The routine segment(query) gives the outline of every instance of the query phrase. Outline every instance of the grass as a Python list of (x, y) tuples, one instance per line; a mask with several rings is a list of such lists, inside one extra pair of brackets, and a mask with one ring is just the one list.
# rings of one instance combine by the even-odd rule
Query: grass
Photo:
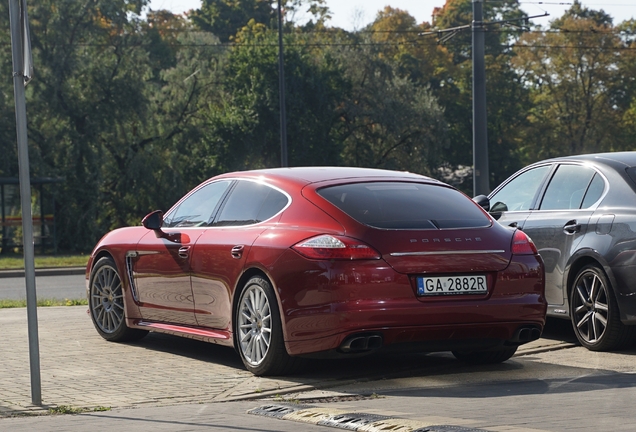
[[(66, 255), (46, 256), (35, 256), (35, 268), (73, 267), (83, 267), (87, 264), (89, 256), (87, 255)], [(0, 255), (0, 270), (5, 270), (24, 269), (24, 260), (23, 256), (14, 254), (5, 256)]]
[(100, 406), (93, 408), (81, 408), (75, 407), (68, 405), (62, 405), (48, 409), (49, 414), (57, 415), (62, 414), (77, 414), (89, 412), (97, 412), (110, 411), (111, 409), (110, 407), (106, 407)]
[[(43, 299), (37, 301), (37, 307), (58, 306), (67, 306), (88, 305), (87, 299), (65, 299), (61, 300), (55, 299)], [(27, 306), (25, 298), (24, 300), (0, 300), (0, 309), (17, 308), (23, 308)]]

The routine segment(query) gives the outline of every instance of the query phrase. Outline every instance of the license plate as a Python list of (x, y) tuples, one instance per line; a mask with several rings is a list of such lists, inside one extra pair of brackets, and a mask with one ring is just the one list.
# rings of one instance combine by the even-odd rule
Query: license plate
[(484, 294), (488, 292), (485, 275), (474, 275), (470, 276), (455, 276), (433, 277), (417, 277), (417, 296), (455, 295), (468, 294)]

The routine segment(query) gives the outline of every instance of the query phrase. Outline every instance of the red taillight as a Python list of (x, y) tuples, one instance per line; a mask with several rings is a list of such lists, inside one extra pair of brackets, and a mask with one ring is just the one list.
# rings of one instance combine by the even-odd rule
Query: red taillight
[(512, 245), (512, 253), (516, 255), (533, 255), (538, 253), (536, 247), (532, 241), (524, 232), (520, 230), (516, 230), (513, 236)]
[(328, 260), (351, 260), (374, 259), (380, 259), (380, 255), (376, 250), (362, 242), (354, 239), (342, 236), (320, 235), (300, 242), (293, 246), (292, 249), (304, 256), (311, 259)]

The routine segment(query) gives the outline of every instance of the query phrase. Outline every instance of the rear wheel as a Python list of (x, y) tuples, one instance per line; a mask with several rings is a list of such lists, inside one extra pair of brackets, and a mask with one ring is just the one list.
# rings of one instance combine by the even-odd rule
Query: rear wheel
[(105, 339), (111, 341), (126, 341), (137, 340), (145, 336), (149, 332), (142, 330), (128, 328), (125, 322), (124, 302), (122, 283), (112, 257), (103, 257), (96, 263), (91, 272), (89, 284), (89, 308), (92, 321), (99, 334)]
[(285, 348), (280, 315), (275, 294), (269, 282), (261, 277), (253, 277), (244, 286), (241, 293), (234, 323), (238, 351), (246, 368), (255, 375), (281, 375), (289, 372), (295, 363), (295, 359), (289, 356)]
[(501, 348), (489, 350), (477, 351), (452, 351), (452, 354), (460, 361), (471, 364), (495, 364), (504, 362), (511, 358), (515, 353), (518, 347), (516, 346), (507, 346)]
[(602, 269), (594, 264), (583, 267), (577, 274), (570, 291), (570, 315), (574, 331), (581, 344), (588, 349), (594, 351), (605, 351), (623, 348), (632, 344), (636, 335), (636, 327), (624, 325), (620, 320), (618, 306), (613, 294), (609, 280)]

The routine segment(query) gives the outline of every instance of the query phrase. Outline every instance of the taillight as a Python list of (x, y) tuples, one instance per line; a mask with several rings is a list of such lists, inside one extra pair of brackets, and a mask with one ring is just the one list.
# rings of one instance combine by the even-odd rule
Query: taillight
[(533, 255), (538, 253), (535, 245), (531, 239), (521, 230), (516, 230), (513, 236), (512, 245), (512, 253), (516, 255)]
[(299, 242), (291, 248), (303, 256), (311, 259), (326, 260), (351, 260), (374, 259), (380, 259), (380, 254), (374, 249), (368, 245), (352, 238), (341, 236), (321, 235)]

